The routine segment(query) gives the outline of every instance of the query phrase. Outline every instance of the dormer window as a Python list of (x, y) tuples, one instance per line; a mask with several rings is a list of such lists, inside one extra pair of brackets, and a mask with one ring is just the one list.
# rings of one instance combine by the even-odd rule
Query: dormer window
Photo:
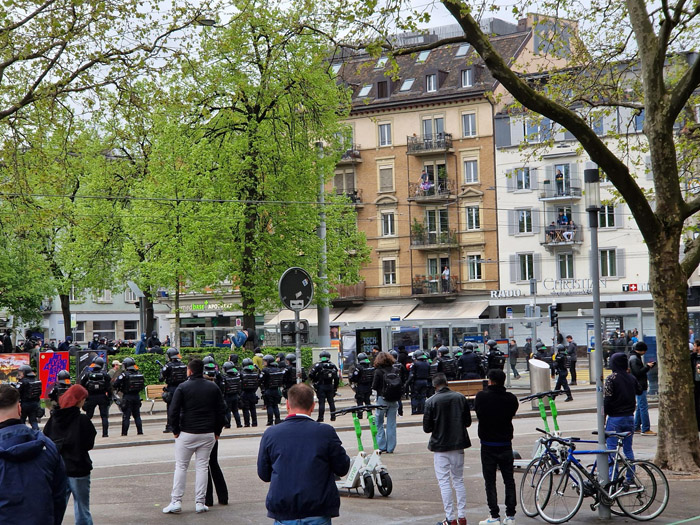
[(426, 92), (433, 92), (437, 91), (437, 74), (428, 74), (430, 75), (426, 75)]
[(404, 80), (400, 88), (401, 93), (402, 92), (409, 91), (412, 87), (415, 81), (415, 78), (411, 78)]
[(472, 87), (473, 85), (473, 71), (470, 67), (470, 69), (466, 69), (461, 71), (461, 87), (465, 88), (466, 87)]
[(461, 44), (458, 49), (455, 56), (457, 57), (461, 57), (466, 55), (469, 48), (469, 44), (465, 43), (466, 44)]
[(428, 58), (430, 54), (430, 50), (428, 50), (420, 52), (417, 58), (416, 63), (421, 63), (425, 62)]
[(377, 62), (375, 65), (374, 69), (383, 69), (386, 64), (388, 60), (388, 57), (381, 57)]
[(377, 83), (377, 98), (387, 98), (389, 95), (388, 85), (388, 81), (380, 81), (378, 82)]
[(361, 89), (358, 95), (358, 97), (364, 97), (368, 96), (371, 90), (372, 86), (371, 84), (369, 85), (364, 85)]

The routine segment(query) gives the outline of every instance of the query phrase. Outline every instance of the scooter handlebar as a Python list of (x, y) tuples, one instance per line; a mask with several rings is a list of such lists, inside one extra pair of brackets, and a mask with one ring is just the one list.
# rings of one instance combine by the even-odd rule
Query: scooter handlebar
[(534, 399), (538, 399), (546, 397), (555, 397), (564, 393), (564, 390), (552, 390), (554, 391), (541, 392), (530, 395), (519, 399), (520, 402), (525, 402)]
[(343, 415), (349, 413), (356, 413), (375, 410), (380, 409), (384, 409), (388, 408), (387, 405), (361, 405), (357, 406), (349, 407), (342, 409), (337, 410), (330, 413), (335, 416), (339, 415)]

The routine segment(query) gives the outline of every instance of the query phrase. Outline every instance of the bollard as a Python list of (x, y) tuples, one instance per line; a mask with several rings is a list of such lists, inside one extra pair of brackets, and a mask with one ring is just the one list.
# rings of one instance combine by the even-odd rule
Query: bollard
[[(552, 390), (551, 384), (550, 369), (549, 365), (545, 362), (537, 359), (529, 359), (530, 373), (530, 388), (531, 394), (542, 392), (547, 392)], [(539, 410), (537, 399), (533, 399), (531, 402), (532, 410)]]

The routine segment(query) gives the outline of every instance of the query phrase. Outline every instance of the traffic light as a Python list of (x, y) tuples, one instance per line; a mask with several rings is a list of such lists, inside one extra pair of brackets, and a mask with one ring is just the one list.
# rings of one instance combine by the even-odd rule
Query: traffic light
[(295, 346), (295, 340), (294, 336), (295, 332), (294, 320), (288, 321), (281, 321), (280, 325), (281, 341), (281, 346)]
[(309, 343), (309, 324), (308, 320), (301, 319), (297, 326), (297, 331), (299, 338), (299, 343), (303, 345)]
[(558, 325), (558, 312), (557, 308), (558, 308), (556, 304), (553, 304), (549, 306), (549, 308), (550, 326), (554, 327)]

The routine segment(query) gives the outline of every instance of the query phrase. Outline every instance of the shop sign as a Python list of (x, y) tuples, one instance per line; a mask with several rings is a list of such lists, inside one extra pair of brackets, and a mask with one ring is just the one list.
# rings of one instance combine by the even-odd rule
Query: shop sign
[[(542, 281), (543, 287), (544, 289), (552, 292), (552, 295), (584, 295), (592, 293), (592, 279), (559, 279), (547, 278)], [(599, 282), (601, 288), (607, 288), (607, 281), (602, 278)]]
[(213, 310), (222, 311), (228, 311), (235, 310), (237, 306), (233, 303), (215, 302), (204, 301), (204, 303), (199, 303), (185, 304), (180, 306), (180, 311), (184, 312), (195, 311), (209, 311)]
[(506, 298), (519, 297), (523, 295), (521, 289), (508, 289), (504, 290), (491, 290), (490, 292), (491, 298)]
[(631, 283), (627, 284), (622, 284), (622, 292), (649, 292), (649, 283)]

